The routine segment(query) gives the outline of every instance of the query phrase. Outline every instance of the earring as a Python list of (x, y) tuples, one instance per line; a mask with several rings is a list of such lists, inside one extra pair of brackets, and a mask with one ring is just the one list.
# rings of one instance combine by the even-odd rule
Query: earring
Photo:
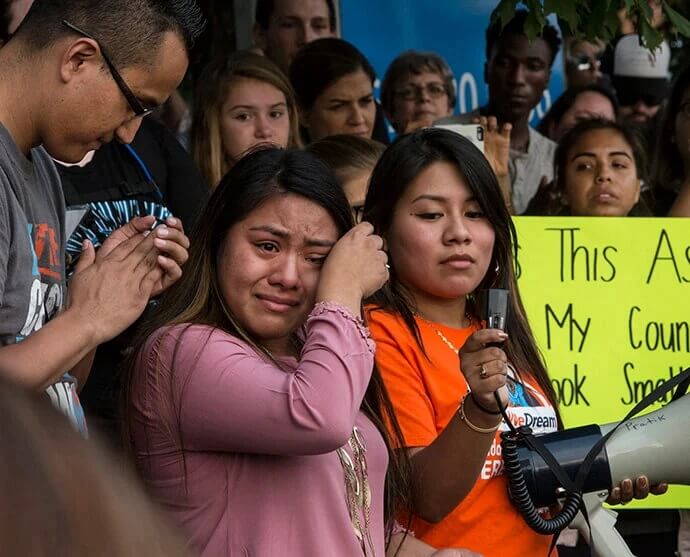
[(498, 261), (496, 261), (496, 263), (493, 269), (494, 273), (494, 275), (493, 279), (489, 288), (494, 288), (496, 285), (499, 279), (500, 265)]

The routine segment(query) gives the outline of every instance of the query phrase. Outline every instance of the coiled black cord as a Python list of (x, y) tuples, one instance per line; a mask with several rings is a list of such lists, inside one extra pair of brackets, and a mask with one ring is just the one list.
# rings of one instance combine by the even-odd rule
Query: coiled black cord
[(518, 456), (518, 441), (533, 434), (529, 427), (523, 426), (516, 429), (512, 424), (497, 391), (494, 395), (499, 409), (510, 430), (501, 434), (502, 455), (505, 472), (509, 482), (509, 492), (514, 504), (521, 514), (528, 525), (535, 531), (541, 534), (548, 535), (556, 534), (568, 526), (576, 516), (582, 505), (583, 495), (579, 492), (573, 492), (569, 493), (561, 509), (553, 518), (547, 519), (543, 518), (534, 504), (530, 496)]

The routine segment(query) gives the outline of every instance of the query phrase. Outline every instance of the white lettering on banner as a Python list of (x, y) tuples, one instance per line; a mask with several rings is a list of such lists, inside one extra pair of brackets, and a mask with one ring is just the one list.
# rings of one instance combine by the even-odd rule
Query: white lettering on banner
[[(457, 88), (458, 92), (459, 106), (459, 113), (462, 114), (472, 111), (477, 108), (479, 104), (478, 99), (477, 85), (473, 74), (468, 72), (464, 72), (461, 77)], [(466, 90), (469, 90), (470, 102), (468, 107), (466, 96)]]
[(552, 103), (550, 92), (548, 89), (545, 89), (542, 98), (535, 108), (537, 116), (541, 120), (545, 115), (551, 107)]
[(539, 103), (536, 107), (531, 110), (528, 119), (532, 126), (537, 124), (532, 121), (536, 113), (538, 120), (541, 120), (551, 107), (552, 103), (550, 91), (547, 89), (545, 89), (542, 97)]

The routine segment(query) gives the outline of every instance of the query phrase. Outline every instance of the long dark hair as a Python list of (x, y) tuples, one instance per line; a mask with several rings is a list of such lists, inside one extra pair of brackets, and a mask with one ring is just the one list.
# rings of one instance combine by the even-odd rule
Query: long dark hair
[[(517, 236), (513, 223), (503, 200), (497, 180), (486, 158), (470, 141), (451, 131), (435, 128), (430, 128), (399, 137), (386, 151), (374, 169), (365, 203), (363, 219), (373, 224), (376, 233), (385, 237), (390, 228), (397, 203), (411, 182), (423, 171), (435, 162), (447, 162), (456, 166), (495, 231), (495, 240), (490, 268), (475, 290), (473, 296), (469, 296), (466, 311), (476, 319), (481, 319), (481, 309), (485, 301), (485, 290), (494, 287), (507, 288), (510, 292), (506, 331), (510, 337), (504, 348), (508, 358), (519, 372), (529, 372), (536, 380), (558, 413), (556, 396), (527, 320), (517, 285), (514, 269), (514, 261), (517, 256)], [(414, 316), (414, 300), (396, 275), (395, 260), (390, 258), (390, 281), (372, 297), (378, 308), (399, 314), (423, 351), (424, 347)]]
[(586, 84), (586, 85), (569, 88), (559, 96), (542, 119), (537, 128), (540, 133), (556, 141), (558, 141), (551, 135), (554, 130), (560, 123), (565, 113), (569, 111), (575, 103), (580, 95), (590, 92), (598, 94), (608, 99), (613, 109), (615, 119), (618, 119), (619, 108), (619, 104), (615, 95), (615, 92), (608, 87), (597, 83)]
[(362, 71), (368, 76), (373, 86), (376, 76), (373, 68), (365, 56), (352, 44), (344, 40), (336, 38), (322, 38), (309, 43), (299, 50), (290, 66), (289, 77), (296, 94), (299, 107), (303, 110), (310, 110), (318, 97), (331, 85), (339, 79), (347, 75)]
[[(223, 299), (217, 273), (217, 259), (228, 230), (273, 196), (289, 193), (301, 196), (324, 208), (333, 219), (341, 237), (353, 226), (351, 211), (346, 198), (332, 171), (315, 155), (303, 151), (262, 148), (251, 152), (234, 165), (212, 194), (191, 236), (191, 246), (183, 277), (164, 294), (156, 311), (141, 327), (133, 353), (128, 362), (124, 392), (125, 444), (131, 447), (132, 429), (130, 405), (135, 377), (137, 355), (151, 335), (160, 327), (178, 324), (203, 324), (223, 331), (247, 342), (263, 357), (277, 363), (273, 355), (239, 324)], [(390, 462), (386, 483), (386, 517), (390, 521), (398, 505), (407, 504), (408, 492), (404, 460), (394, 455), (392, 447), (403, 445), (402, 436), (391, 404), (378, 370), (374, 369), (361, 409), (376, 424), (388, 447)], [(177, 437), (181, 443), (180, 450), (184, 453), (179, 423), (180, 408), (176, 408), (178, 425)], [(169, 365), (171, 386), (175, 365)], [(386, 424), (392, 425), (393, 435), (387, 433)], [(295, 343), (300, 342), (295, 334)]]
[(651, 177), (652, 187), (663, 192), (669, 192), (675, 196), (674, 186), (685, 178), (685, 169), (678, 145), (675, 142), (675, 123), (680, 107), (684, 92), (690, 87), (690, 62), (679, 72), (673, 83), (666, 105), (663, 110), (660, 127), (656, 135), (655, 148), (652, 164)]

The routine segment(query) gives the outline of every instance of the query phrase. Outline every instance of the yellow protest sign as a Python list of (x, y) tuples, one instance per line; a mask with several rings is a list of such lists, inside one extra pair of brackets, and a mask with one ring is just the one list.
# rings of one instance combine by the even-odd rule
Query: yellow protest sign
[[(659, 384), (690, 366), (690, 219), (614, 218), (552, 218), (516, 217), (519, 248), (517, 270), (522, 300), (557, 394), (566, 427), (595, 423), (604, 424), (622, 419), (632, 407)], [(690, 487), (673, 487), (666, 496), (649, 498), (634, 505), (643, 508), (690, 508)], [(662, 399), (650, 408), (657, 409), (665, 403)], [(686, 422), (680, 428), (690, 427)]]

